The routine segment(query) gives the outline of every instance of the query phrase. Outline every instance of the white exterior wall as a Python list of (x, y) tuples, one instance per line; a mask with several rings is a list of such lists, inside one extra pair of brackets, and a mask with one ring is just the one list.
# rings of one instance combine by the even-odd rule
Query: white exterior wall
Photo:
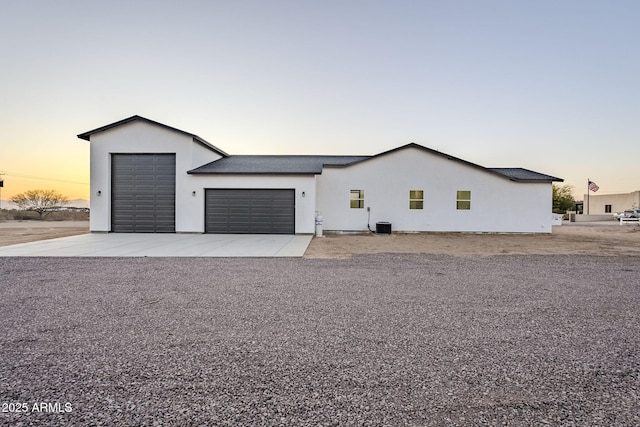
[(140, 121), (135, 121), (90, 136), (90, 178), (91, 186), (90, 209), (90, 231), (106, 232), (111, 230), (111, 153), (176, 153), (176, 232), (198, 231), (203, 227), (193, 215), (201, 204), (192, 195), (192, 191), (198, 189), (194, 186), (192, 177), (185, 173), (189, 170), (220, 158), (220, 155), (193, 141), (191, 136)]
[(176, 153), (176, 209), (175, 218), (176, 232), (197, 233), (204, 233), (204, 222), (205, 188), (278, 188), (295, 189), (296, 199), (296, 233), (306, 234), (315, 232), (315, 203), (316, 197), (314, 176), (269, 176), (243, 175), (239, 176), (221, 175), (188, 175), (187, 171), (221, 158), (220, 155), (196, 142), (190, 136), (141, 121), (135, 121), (91, 136), (90, 156), (91, 166), (90, 230), (96, 232), (107, 232), (111, 230), (111, 153)]
[[(583, 211), (592, 215), (601, 214), (611, 214), (624, 211), (630, 209), (636, 209), (640, 207), (640, 191), (630, 192), (632, 193), (608, 194), (596, 195), (592, 194), (588, 195), (584, 193), (584, 206)], [(611, 212), (605, 212), (605, 205), (611, 205)]]
[[(382, 221), (392, 222), (393, 231), (430, 231), (551, 233), (552, 201), (551, 183), (517, 183), (488, 172), (413, 147), (409, 147), (347, 167), (339, 168), (324, 168), (322, 175), (317, 177), (318, 198), (317, 209), (322, 212), (325, 230), (362, 231), (367, 229), (367, 207), (371, 208), (370, 228), (375, 229), (375, 222)], [(424, 208), (420, 210), (409, 210), (409, 190), (424, 190)], [(471, 210), (456, 210), (456, 194), (458, 190), (471, 190)], [(350, 209), (350, 190), (364, 190), (365, 209)]]
[(196, 223), (191, 231), (204, 232), (205, 189), (295, 189), (295, 234), (312, 234), (315, 230), (315, 220), (316, 192), (315, 179), (314, 175), (296, 176), (248, 175), (224, 175), (191, 175), (193, 186), (198, 188), (196, 198), (197, 205), (194, 209), (192, 218)]

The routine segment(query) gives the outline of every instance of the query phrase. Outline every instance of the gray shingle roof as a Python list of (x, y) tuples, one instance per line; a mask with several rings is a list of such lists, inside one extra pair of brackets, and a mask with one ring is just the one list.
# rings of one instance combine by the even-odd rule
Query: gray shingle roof
[(187, 172), (191, 174), (297, 174), (321, 174), (324, 167), (342, 167), (382, 156), (409, 147), (415, 147), (451, 160), (459, 162), (475, 168), (499, 175), (516, 182), (550, 182), (557, 181), (561, 182), (564, 180), (552, 176), (521, 168), (486, 168), (413, 143), (389, 151), (372, 156), (337, 156), (315, 155), (234, 155), (217, 160)]
[(490, 170), (498, 173), (518, 182), (548, 182), (553, 181), (562, 182), (563, 179), (540, 173), (526, 169), (522, 168), (487, 168)]
[(189, 171), (188, 174), (298, 174), (309, 175), (321, 174), (324, 167), (344, 167), (352, 164), (387, 155), (391, 153), (411, 147), (416, 148), (481, 170), (500, 175), (515, 182), (562, 182), (562, 179), (521, 168), (487, 168), (428, 148), (415, 143), (411, 143), (373, 156), (337, 156), (315, 155), (241, 155), (231, 156), (196, 135), (136, 115), (78, 135), (80, 139), (90, 141), (92, 135), (135, 121), (141, 121), (192, 137), (194, 141), (219, 154), (222, 158)]
[(188, 174), (321, 174), (324, 165), (344, 166), (356, 162), (367, 159), (371, 156), (334, 156), (312, 155), (233, 155), (212, 162), (189, 171)]

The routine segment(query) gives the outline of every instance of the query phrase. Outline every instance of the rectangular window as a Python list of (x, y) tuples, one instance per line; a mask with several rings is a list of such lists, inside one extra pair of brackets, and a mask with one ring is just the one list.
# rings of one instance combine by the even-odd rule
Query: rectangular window
[(409, 201), (409, 209), (423, 209), (423, 201), (424, 199), (423, 194), (423, 190), (410, 190)]
[(612, 205), (608, 204), (606, 205), (605, 206), (605, 213), (611, 213), (612, 211)]
[(471, 191), (457, 191), (457, 197), (456, 202), (457, 210), (470, 210), (471, 196)]
[(351, 190), (350, 193), (350, 208), (354, 208), (359, 209), (364, 208), (364, 190)]

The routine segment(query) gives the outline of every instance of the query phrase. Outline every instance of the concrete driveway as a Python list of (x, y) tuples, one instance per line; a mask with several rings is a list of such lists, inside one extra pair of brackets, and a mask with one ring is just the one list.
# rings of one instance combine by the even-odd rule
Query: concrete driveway
[(303, 256), (312, 238), (310, 235), (299, 236), (295, 235), (225, 235), (203, 234), (144, 234), (106, 233), (104, 234), (88, 234), (0, 247), (0, 256), (9, 257), (165, 257), (299, 257)]

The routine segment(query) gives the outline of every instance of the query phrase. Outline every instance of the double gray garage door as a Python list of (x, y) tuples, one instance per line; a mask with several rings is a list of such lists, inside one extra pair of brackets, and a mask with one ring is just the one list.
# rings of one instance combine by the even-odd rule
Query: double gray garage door
[(208, 189), (205, 193), (205, 233), (231, 234), (295, 234), (295, 191), (291, 189)]
[[(138, 233), (142, 232), (157, 233), (175, 233), (175, 219), (176, 163), (175, 154), (112, 154), (112, 232)], [(291, 189), (208, 189), (205, 193), (205, 232), (225, 234), (295, 234), (295, 191)]]

